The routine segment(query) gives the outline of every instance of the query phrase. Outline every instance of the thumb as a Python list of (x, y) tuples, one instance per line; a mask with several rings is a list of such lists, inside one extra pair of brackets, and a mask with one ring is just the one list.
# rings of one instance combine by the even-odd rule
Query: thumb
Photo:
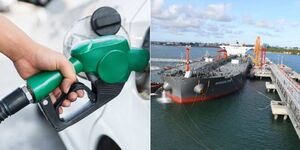
[(69, 91), (70, 87), (76, 80), (76, 74), (75, 70), (73, 66), (66, 58), (67, 57), (62, 56), (62, 58), (58, 60), (58, 65), (57, 65), (59, 70), (60, 70), (64, 78), (61, 87), (62, 85), (62, 89), (64, 93), (67, 93)]

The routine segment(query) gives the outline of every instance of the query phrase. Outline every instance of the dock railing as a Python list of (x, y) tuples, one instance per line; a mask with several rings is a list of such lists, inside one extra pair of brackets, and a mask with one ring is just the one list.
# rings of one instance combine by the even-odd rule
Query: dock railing
[(278, 87), (280, 91), (278, 91), (279, 95), (283, 94), (281, 95), (283, 96), (281, 99), (286, 102), (289, 106), (287, 107), (290, 107), (290, 112), (293, 114), (289, 114), (289, 115), (291, 119), (295, 119), (296, 123), (295, 127), (300, 127), (300, 88), (299, 84), (282, 70), (279, 66), (272, 64), (270, 66), (272, 77), (273, 82), (275, 82)]

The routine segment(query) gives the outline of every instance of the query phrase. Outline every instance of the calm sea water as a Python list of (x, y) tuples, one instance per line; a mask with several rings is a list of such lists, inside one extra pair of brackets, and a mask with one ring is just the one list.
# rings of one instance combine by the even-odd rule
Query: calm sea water
[[(204, 149), (217, 150), (292, 150), (300, 150), (300, 141), (289, 119), (285, 121), (281, 119), (274, 121), (271, 112), (270, 105), (270, 100), (280, 100), (277, 93), (268, 93), (265, 88), (265, 82), (269, 80), (247, 80), (244, 88), (233, 94), (214, 100), (189, 104), (181, 104), (171, 103), (163, 104), (158, 102), (157, 98), (161, 96), (152, 97), (151, 114), (151, 145), (153, 150), (188, 150), (193, 149), (200, 150)], [(185, 58), (185, 51), (183, 47), (163, 46), (152, 45), (151, 57), (156, 58)], [(300, 72), (300, 63), (298, 62), (300, 56), (269, 53), (266, 55), (274, 62), (278, 62), (278, 55), (281, 60), (283, 55), (283, 62), (298, 72)], [(211, 48), (193, 47), (191, 50), (191, 59), (203, 56), (207, 51), (212, 55), (216, 55), (217, 48)], [(168, 65), (174, 65), (177, 63), (160, 63), (154, 62), (150, 65), (161, 67)], [(152, 81), (160, 81), (157, 71), (152, 71)]]

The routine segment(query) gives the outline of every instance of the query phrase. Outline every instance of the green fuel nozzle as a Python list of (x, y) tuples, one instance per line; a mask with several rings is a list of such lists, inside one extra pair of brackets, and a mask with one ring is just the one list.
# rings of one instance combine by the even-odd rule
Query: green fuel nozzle
[[(126, 39), (120, 36), (114, 35), (107, 35), (109, 36), (104, 36), (94, 39), (84, 41), (72, 48), (70, 61), (73, 65), (77, 73), (82, 72), (91, 73), (102, 79), (105, 83), (122, 83), (126, 82), (128, 78), (131, 71), (143, 71), (148, 64), (149, 58), (149, 52), (143, 49), (139, 48), (130, 48), (128, 43)], [(41, 72), (27, 79), (27, 84), (30, 89), (32, 93), (34, 98), (34, 102), (38, 102), (46, 96), (61, 84), (63, 78), (62, 74), (58, 71), (44, 71), (46, 72)]]
[[(122, 89), (129, 76), (131, 71), (143, 71), (148, 66), (149, 58), (149, 51), (139, 48), (133, 48), (129, 47), (128, 41), (121, 36), (113, 35), (107, 35), (92, 39), (83, 41), (82, 41), (71, 49), (71, 56), (69, 60), (73, 65), (77, 73), (83, 72), (95, 75), (99, 80), (92, 87), (96, 89), (91, 90), (82, 84), (76, 84), (76, 86), (72, 86), (69, 92), (81, 89), (88, 91), (88, 95), (90, 99), (90, 104), (85, 110), (81, 110), (69, 120), (62, 120), (58, 117), (57, 110), (59, 106), (66, 97), (67, 93), (63, 95), (66, 96), (61, 98), (58, 101), (59, 104), (53, 104), (48, 98), (48, 103), (51, 103), (46, 106), (42, 105), (45, 116), (58, 131), (59, 131), (75, 123), (94, 111), (118, 95)], [(18, 89), (13, 92), (0, 101), (0, 122), (6, 118), (29, 104), (29, 102), (34, 103), (40, 102), (47, 97), (50, 92), (51, 92), (61, 84), (63, 77), (60, 71), (43, 71), (27, 79), (27, 86)], [(29, 100), (28, 96), (33, 98)]]

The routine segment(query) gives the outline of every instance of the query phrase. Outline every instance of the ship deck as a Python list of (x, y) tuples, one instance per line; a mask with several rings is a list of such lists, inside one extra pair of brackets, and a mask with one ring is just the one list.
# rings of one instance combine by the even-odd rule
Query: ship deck
[[(190, 66), (193, 75), (191, 76), (200, 76), (204, 78), (215, 78), (225, 76), (225, 77), (229, 77), (234, 76), (243, 72), (248, 65), (249, 59), (246, 57), (229, 57), (229, 58), (216, 61), (212, 62), (205, 62), (204, 59), (201, 61), (191, 63)], [(185, 66), (184, 64), (179, 66), (163, 72), (164, 77), (165, 76), (184, 77), (185, 71)], [(231, 59), (232, 60), (236, 58), (239, 62), (240, 63), (236, 64), (231, 63)]]

